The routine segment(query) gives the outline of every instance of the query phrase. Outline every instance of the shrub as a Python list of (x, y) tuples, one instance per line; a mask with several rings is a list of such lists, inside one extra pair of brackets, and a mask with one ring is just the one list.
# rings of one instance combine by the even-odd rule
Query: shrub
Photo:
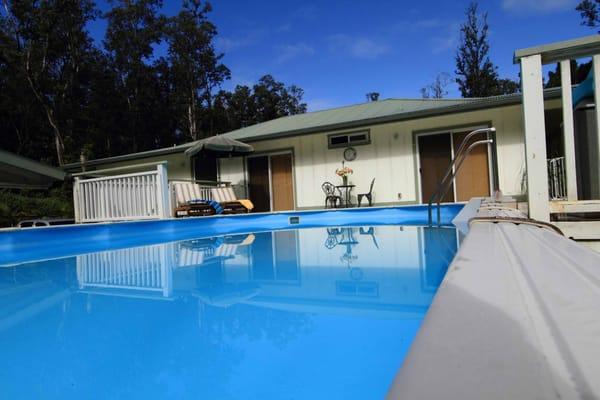
[(44, 191), (24, 190), (19, 191), (9, 190), (0, 190), (0, 227), (15, 226), (21, 220), (35, 218), (73, 218), (73, 205), (71, 188), (69, 184), (64, 185)]

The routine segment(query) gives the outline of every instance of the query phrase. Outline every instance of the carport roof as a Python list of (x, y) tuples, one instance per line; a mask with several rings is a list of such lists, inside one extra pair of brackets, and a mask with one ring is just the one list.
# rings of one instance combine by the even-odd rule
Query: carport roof
[(67, 174), (60, 169), (2, 150), (0, 150), (0, 188), (37, 189), (43, 189), (47, 188), (55, 182), (64, 180)]

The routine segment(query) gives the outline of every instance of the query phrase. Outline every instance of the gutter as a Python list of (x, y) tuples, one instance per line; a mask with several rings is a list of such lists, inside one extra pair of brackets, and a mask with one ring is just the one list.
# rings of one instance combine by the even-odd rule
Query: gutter
[[(460, 399), (600, 399), (600, 255), (550, 230), (527, 224), (479, 222), (471, 223), (469, 232), (447, 272), (405, 361), (390, 389), (387, 399), (432, 399), (437, 398)], [(522, 218), (526, 216), (516, 210), (502, 207), (488, 208), (485, 203), (471, 216)]]

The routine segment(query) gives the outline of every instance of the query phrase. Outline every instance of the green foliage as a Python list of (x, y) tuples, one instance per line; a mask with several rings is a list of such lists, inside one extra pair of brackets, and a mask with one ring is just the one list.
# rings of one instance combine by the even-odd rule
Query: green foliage
[(65, 186), (44, 192), (36, 191), (25, 191), (15, 192), (7, 190), (0, 190), (0, 227), (15, 226), (19, 220), (34, 218), (73, 218), (73, 211), (72, 196), (69, 188)]
[(489, 52), (487, 13), (478, 14), (478, 4), (474, 2), (468, 6), (466, 13), (466, 22), (462, 24), (460, 29), (461, 41), (455, 57), (457, 81), (462, 97), (484, 97), (518, 92), (519, 84), (509, 79), (500, 79), (497, 72), (497, 67), (490, 61)]
[[(578, 63), (577, 60), (570, 60), (571, 82), (573, 85), (581, 83), (587, 76), (592, 66), (592, 62), (591, 61), (581, 64)], [(560, 87), (561, 85), (561, 74), (560, 65), (558, 62), (554, 71), (548, 71), (548, 78), (544, 85), (545, 88)]]
[[(170, 146), (285, 115), (306, 111), (306, 106), (302, 101), (303, 90), (295, 86), (286, 86), (266, 74), (255, 87), (227, 92), (220, 90), (221, 84), (230, 78), (230, 72), (212, 45), (218, 29), (207, 19), (212, 7), (202, 0), (185, 0), (179, 13), (172, 17), (162, 15), (162, 0), (111, 0), (111, 10), (102, 15), (92, 0), (0, 0), (0, 126), (0, 148), (37, 160), (58, 164), (78, 161), (82, 153), (89, 159), (106, 157)], [(96, 43), (90, 37), (86, 27), (97, 18), (105, 18), (107, 25), (104, 41)], [(167, 56), (157, 58), (154, 48), (167, 45)]]
[(214, 112), (217, 116), (214, 121), (218, 124), (216, 132), (225, 132), (288, 115), (292, 115), (306, 112), (307, 106), (302, 100), (304, 91), (295, 85), (287, 86), (270, 75), (265, 75), (259, 79), (259, 82), (252, 87), (237, 85), (233, 92), (220, 91), (215, 100)]
[(600, 5), (600, 0), (583, 0), (576, 6), (576, 10), (580, 13), (582, 20), (582, 25), (584, 25), (592, 28), (596, 28), (600, 26), (600, 13), (599, 9)]

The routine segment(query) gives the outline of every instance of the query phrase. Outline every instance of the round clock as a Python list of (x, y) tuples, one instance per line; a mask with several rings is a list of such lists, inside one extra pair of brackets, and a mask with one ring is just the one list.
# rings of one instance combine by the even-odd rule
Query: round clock
[(356, 159), (357, 155), (357, 151), (352, 147), (349, 147), (345, 149), (343, 154), (345, 161), (353, 161)]

